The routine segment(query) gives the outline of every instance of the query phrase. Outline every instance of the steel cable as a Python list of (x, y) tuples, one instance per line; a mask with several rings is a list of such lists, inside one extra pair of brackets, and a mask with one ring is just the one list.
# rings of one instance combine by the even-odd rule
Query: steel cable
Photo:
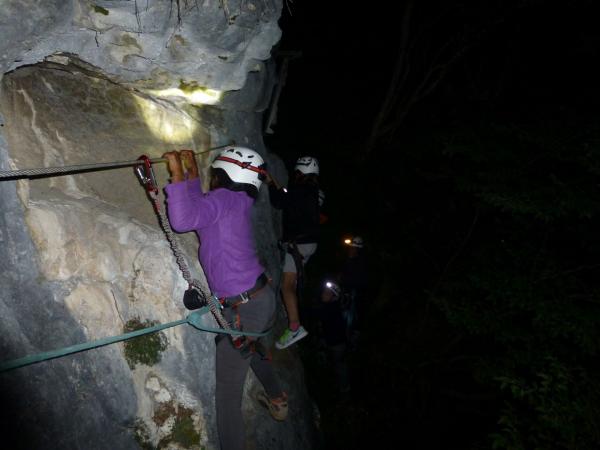
[[(67, 166), (49, 167), (9, 170), (4, 170), (0, 171), (0, 181), (7, 180), (13, 180), (25, 178), (32, 178), (55, 175), (67, 174), (125, 167), (139, 165), (141, 161), (137, 160), (121, 161), (84, 164)], [(207, 153), (236, 144), (233, 140), (230, 144), (213, 147), (203, 151), (194, 152), (195, 156)], [(149, 159), (151, 163), (167, 162), (166, 158)]]

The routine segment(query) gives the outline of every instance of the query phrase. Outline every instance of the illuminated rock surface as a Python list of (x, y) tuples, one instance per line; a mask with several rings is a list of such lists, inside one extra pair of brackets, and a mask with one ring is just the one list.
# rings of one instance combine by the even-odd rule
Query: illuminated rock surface
[(8, 0), (3, 3), (0, 12), (0, 28), (3, 38), (0, 42), (0, 72), (4, 73), (19, 66), (36, 63), (55, 53), (74, 54), (114, 76), (119, 81), (157, 89), (177, 87), (182, 80), (221, 91), (236, 90), (244, 86), (247, 74), (258, 62), (269, 58), (272, 46), (279, 40), (281, 33), (277, 23), (281, 10), (281, 0), (242, 1), (238, 0), (172, 0), (96, 1), (76, 0), (72, 1), (52, 0), (41, 2), (30, 0)]

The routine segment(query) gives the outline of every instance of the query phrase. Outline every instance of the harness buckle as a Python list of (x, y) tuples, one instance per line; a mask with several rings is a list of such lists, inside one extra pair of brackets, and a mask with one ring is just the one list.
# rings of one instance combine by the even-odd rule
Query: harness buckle
[(250, 298), (247, 292), (244, 292), (240, 294), (240, 298), (242, 299), (240, 303), (242, 304), (247, 303), (250, 299)]
[(138, 159), (140, 162), (140, 164), (134, 166), (134, 170), (137, 177), (140, 182), (145, 189), (149, 194), (158, 194), (158, 187), (155, 176), (150, 159), (145, 155), (141, 155)]

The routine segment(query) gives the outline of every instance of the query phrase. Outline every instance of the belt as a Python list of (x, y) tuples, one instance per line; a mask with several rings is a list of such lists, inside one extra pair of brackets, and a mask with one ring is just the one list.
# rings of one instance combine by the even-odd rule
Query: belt
[(235, 296), (229, 297), (219, 298), (219, 301), (223, 307), (227, 308), (236, 306), (240, 304), (248, 302), (256, 293), (265, 287), (268, 282), (268, 278), (263, 272), (257, 279), (255, 285), (250, 289)]

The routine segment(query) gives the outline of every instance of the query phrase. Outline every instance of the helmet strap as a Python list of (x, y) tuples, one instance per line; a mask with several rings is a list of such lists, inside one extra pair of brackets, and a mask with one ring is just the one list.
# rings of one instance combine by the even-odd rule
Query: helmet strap
[(232, 163), (244, 169), (247, 169), (262, 175), (264, 175), (266, 171), (263, 169), (253, 166), (252, 166), (250, 162), (241, 162), (235, 159), (224, 156), (219, 156), (215, 159), (218, 160), (227, 162)]

